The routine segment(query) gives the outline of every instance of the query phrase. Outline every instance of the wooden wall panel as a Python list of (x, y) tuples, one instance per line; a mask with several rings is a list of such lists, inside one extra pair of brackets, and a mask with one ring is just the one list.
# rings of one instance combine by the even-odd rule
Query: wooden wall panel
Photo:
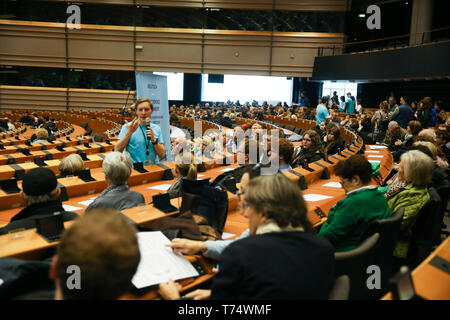
[[(92, 110), (105, 111), (105, 109), (122, 108), (125, 104), (127, 100), (128, 91), (112, 90), (71, 89), (59, 88), (37, 87), (15, 86), (8, 86), (0, 85), (0, 111), (9, 111), (29, 109), (30, 110), (44, 110), (61, 111), (65, 112), (67, 108), (75, 110)], [(126, 105), (130, 106), (135, 100), (135, 91), (131, 91)]]
[(65, 67), (66, 56), (65, 43), (64, 24), (53, 23), (49, 25), (47, 24), (32, 22), (21, 23), (16, 21), (0, 20), (5, 22), (0, 24), (0, 58), (1, 64), (24, 66), (51, 67)]
[(66, 67), (80, 69), (93, 69), (134, 71), (134, 63), (137, 71), (155, 71), (197, 73), (269, 75), (311, 77), (314, 61), (314, 57), (318, 55), (318, 47), (331, 46), (343, 44), (344, 34), (316, 33), (288, 33), (278, 32), (186, 29), (166, 28), (152, 28), (136, 27), (136, 43), (133, 27), (84, 25), (80, 30), (67, 30), (67, 62), (65, 57), (66, 47), (65, 24), (21, 21), (0, 20), (0, 42), (8, 44), (0, 48), (0, 64), (8, 65), (54, 67)]

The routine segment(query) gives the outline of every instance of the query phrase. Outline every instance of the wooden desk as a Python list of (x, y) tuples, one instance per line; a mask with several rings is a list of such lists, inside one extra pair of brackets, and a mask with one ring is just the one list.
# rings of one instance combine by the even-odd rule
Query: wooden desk
[[(0, 258), (8, 257), (12, 257), (25, 260), (38, 260), (50, 249), (56, 246), (60, 242), (49, 243), (37, 233), (35, 228), (0, 236)], [(155, 208), (151, 205), (146, 205), (144, 206), (122, 210), (122, 213), (138, 224), (145, 225), (159, 219), (177, 214), (178, 211), (168, 214), (166, 214)], [(64, 223), (66, 230), (73, 222), (72, 220)], [(172, 205), (177, 205), (179, 199), (174, 199), (171, 201)]]
[[(420, 296), (429, 300), (450, 300), (450, 274), (430, 264), (431, 260), (436, 257), (439, 257), (447, 261), (447, 264), (450, 264), (450, 237), (447, 237), (435, 251), (418, 266), (411, 273), (416, 292)], [(392, 300), (392, 295), (389, 291), (381, 300)]]

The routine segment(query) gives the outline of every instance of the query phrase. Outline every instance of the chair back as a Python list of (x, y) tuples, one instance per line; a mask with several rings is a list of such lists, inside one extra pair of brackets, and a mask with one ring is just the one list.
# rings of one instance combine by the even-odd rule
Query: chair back
[(381, 288), (376, 290), (371, 290), (367, 298), (376, 299), (380, 299), (383, 295), (389, 291), (389, 280), (392, 275), (393, 252), (400, 235), (400, 229), (405, 209), (400, 207), (390, 218), (375, 221), (369, 226), (365, 233), (364, 239), (376, 233), (381, 234), (374, 250), (374, 254), (369, 258), (369, 265), (376, 265), (380, 267), (381, 273)]
[(220, 233), (222, 233), (226, 220), (228, 212), (228, 195), (226, 190), (212, 187), (203, 181), (183, 179), (181, 184), (182, 196), (182, 202), (180, 212), (183, 212), (190, 209), (192, 213), (202, 216), (207, 219), (209, 224), (213, 227)]
[(346, 275), (341, 275), (341, 276), (336, 279), (335, 279), (333, 287), (329, 295), (328, 300), (348, 300), (350, 289), (350, 278)]
[(441, 200), (435, 188), (428, 188), (430, 199), (428, 203), (424, 205), (417, 215), (416, 221), (413, 223), (410, 244), (406, 260), (406, 264), (410, 267), (411, 270), (417, 266), (431, 253), (436, 234), (435, 230), (439, 227), (439, 233), (442, 222), (441, 212), (439, 212), (441, 205)]
[(375, 233), (364, 241), (361, 245), (354, 249), (346, 252), (335, 252), (335, 276), (338, 277), (345, 274), (349, 276), (350, 280), (350, 292), (349, 299), (353, 300), (366, 299), (369, 295), (369, 290), (367, 286), (367, 280), (369, 276), (367, 272), (371, 256), (375, 253), (376, 244), (380, 237), (380, 233)]

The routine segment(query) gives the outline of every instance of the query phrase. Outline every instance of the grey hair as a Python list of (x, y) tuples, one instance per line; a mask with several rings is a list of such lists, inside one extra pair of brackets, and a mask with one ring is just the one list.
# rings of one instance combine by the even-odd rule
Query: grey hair
[(131, 174), (133, 165), (131, 158), (128, 152), (121, 152), (115, 151), (107, 154), (103, 161), (102, 167), (106, 178), (114, 185), (122, 185), (127, 183), (128, 179)]
[(390, 121), (388, 125), (388, 129), (393, 128), (399, 127), (398, 123), (395, 121)]
[(60, 172), (70, 173), (72, 174), (74, 173), (82, 170), (84, 165), (84, 162), (79, 154), (72, 154), (60, 160), (60, 162), (58, 168)]
[(433, 169), (433, 159), (424, 153), (418, 150), (411, 150), (401, 155), (401, 159), (404, 163), (404, 176), (407, 182), (411, 183), (415, 186), (420, 188), (424, 188), (428, 186), (432, 179)]
[(56, 187), (55, 189), (48, 193), (43, 195), (35, 196), (27, 195), (24, 191), (23, 194), (24, 199), (28, 205), (42, 203), (57, 199), (56, 198), (56, 195), (59, 187)]

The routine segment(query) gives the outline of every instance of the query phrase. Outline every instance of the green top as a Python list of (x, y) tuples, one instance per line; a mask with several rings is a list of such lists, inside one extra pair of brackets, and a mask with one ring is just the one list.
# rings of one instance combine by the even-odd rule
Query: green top
[[(388, 200), (389, 207), (392, 213), (403, 207), (405, 208), (404, 214), (400, 229), (402, 235), (408, 235), (413, 224), (414, 224), (417, 215), (420, 210), (430, 199), (429, 193), (427, 188), (419, 188), (410, 184), (409, 184), (394, 195)], [(407, 256), (410, 241), (407, 239), (400, 239), (397, 243), (396, 247), (394, 251), (394, 256), (401, 258), (406, 258)]]
[(369, 225), (374, 221), (389, 218), (391, 215), (387, 201), (382, 193), (375, 188), (359, 190), (352, 192), (330, 209), (327, 220), (323, 225), (318, 235), (328, 239), (334, 246), (337, 252), (349, 251), (359, 246), (364, 239), (362, 239), (363, 234)]

